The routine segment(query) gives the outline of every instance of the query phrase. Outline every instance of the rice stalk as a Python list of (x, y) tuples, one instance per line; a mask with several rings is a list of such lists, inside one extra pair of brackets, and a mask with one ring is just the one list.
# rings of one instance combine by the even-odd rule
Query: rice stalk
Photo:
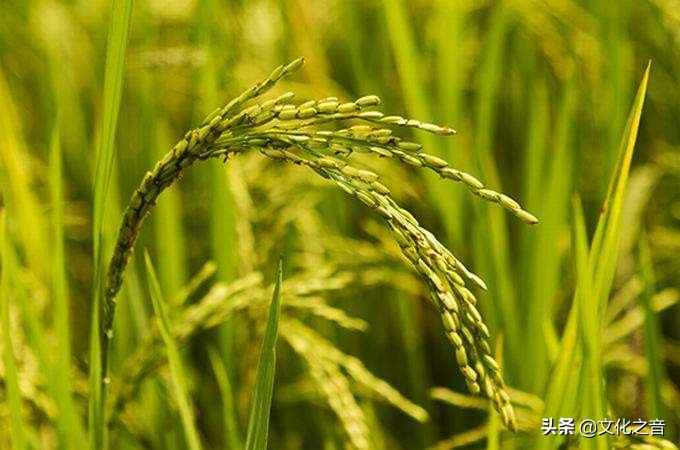
[[(512, 372), (518, 371), (514, 366), (521, 356), (516, 351), (521, 340), (519, 335), (520, 319), (517, 314), (519, 310), (513, 277), (510, 269), (508, 228), (504, 215), (477, 202), (473, 204), (474, 224), (472, 231), (473, 244), (472, 249), (480, 273), (491, 281), (491, 306), (485, 309), (490, 330), (502, 330), (507, 338), (506, 349)], [(473, 165), (484, 178), (499, 186), (501, 181), (493, 149), (496, 130), (498, 97), (500, 93), (501, 74), (504, 70), (506, 57), (504, 49), (512, 19), (509, 9), (509, 2), (499, 2), (497, 7), (489, 11), (488, 30), (482, 44), (484, 48), (480, 58), (477, 79), (477, 92), (473, 106), (475, 131), (472, 152)]]
[[(233, 167), (226, 165), (212, 164), (209, 177), (211, 200), (212, 204), (210, 209), (209, 226), (211, 249), (211, 255), (218, 267), (218, 279), (224, 282), (235, 279), (239, 274), (248, 273), (248, 269), (239, 272), (239, 258), (241, 251), (234, 251), (241, 248), (237, 233), (237, 213), (230, 184)], [(218, 33), (221, 26), (219, 19), (220, 13), (219, 2), (212, 0), (201, 0), (197, 6), (196, 43), (208, 56), (206, 62), (198, 74), (198, 89), (201, 111), (208, 110), (212, 107), (211, 103), (219, 92), (220, 69), (218, 61), (228, 59), (228, 46), (219, 45), (211, 39)], [(236, 368), (236, 323), (225, 322), (218, 331), (220, 355), (229, 382), (237, 391), (239, 386), (235, 376)], [(243, 447), (236, 432), (225, 435), (227, 448), (238, 449)], [(235, 405), (224, 411), (224, 420), (231, 425), (237, 422)], [(236, 403), (229, 399), (225, 399), (225, 403)]]
[[(396, 68), (400, 81), (406, 107), (409, 114), (431, 120), (432, 116), (431, 109), (424, 83), (421, 74), (424, 65), (419, 54), (414, 33), (402, 0), (389, 0), (384, 2), (384, 8), (388, 34), (394, 56)], [(425, 177), (428, 190), (434, 201), (434, 205), (441, 213), (448, 233), (453, 229), (451, 222), (455, 222), (460, 213), (460, 203), (451, 205), (447, 196), (446, 186), (438, 183), (435, 177)], [(432, 149), (436, 148), (434, 136), (426, 134), (418, 137), (418, 141), (427, 147)]]
[[(334, 97), (308, 101), (296, 105), (289, 103), (294, 94), (287, 93), (255, 105), (246, 106), (247, 102), (269, 91), (279, 79), (301, 67), (304, 60), (298, 59), (273, 71), (268, 78), (248, 89), (225, 106), (208, 115), (199, 127), (188, 132), (146, 175), (134, 193), (124, 213), (113, 254), (108, 267), (100, 326), (102, 335), (110, 341), (117, 294), (123, 281), (123, 275), (143, 223), (162, 192), (179, 178), (183, 169), (198, 161), (213, 158), (227, 159), (254, 148), (268, 158), (309, 168), (380, 214), (385, 220), (402, 253), (429, 287), (432, 301), (439, 311), (447, 334), (455, 349), (456, 359), (469, 389), (493, 399), (506, 427), (513, 428), (513, 414), (498, 365), (492, 356), (488, 342), (489, 332), (476, 306), (477, 300), (467, 283), (486, 289), (484, 282), (467, 268), (407, 211), (399, 206), (386, 186), (379, 182), (379, 174), (355, 167), (349, 163), (349, 157), (356, 151), (379, 157), (390, 157), (406, 165), (428, 169), (445, 178), (460, 182), (482, 199), (499, 204), (522, 221), (533, 225), (538, 220), (509, 197), (489, 189), (473, 176), (449, 167), (446, 161), (423, 152), (420, 145), (393, 136), (391, 130), (382, 127), (386, 125), (409, 127), (440, 135), (452, 135), (452, 129), (398, 116), (385, 116), (380, 112), (365, 109), (379, 104), (380, 100), (371, 94), (350, 102), (341, 103)], [(378, 126), (357, 125), (337, 130), (307, 130), (312, 126), (345, 121), (352, 118)]]
[[(566, 83), (558, 109), (556, 129), (548, 152), (545, 140), (545, 119), (538, 118), (532, 122), (532, 138), (544, 142), (535, 142), (527, 149), (531, 166), (527, 167), (526, 173), (532, 174), (527, 181), (527, 195), (540, 216), (544, 218), (536, 233), (526, 237), (526, 242), (533, 244), (526, 249), (527, 254), (525, 272), (526, 276), (522, 285), (527, 287), (526, 297), (528, 305), (524, 324), (527, 336), (527, 342), (532, 342), (534, 349), (526, 355), (526, 362), (521, 365), (526, 386), (532, 386), (532, 392), (542, 392), (549, 368), (545, 327), (554, 327), (547, 315), (555, 309), (554, 302), (558, 295), (559, 281), (562, 274), (563, 252), (556, 250), (552, 243), (558, 242), (566, 235), (567, 225), (567, 214), (572, 184), (573, 162), (569, 153), (573, 121), (575, 83), (572, 76)], [(536, 117), (547, 114), (545, 100), (539, 97), (541, 101), (535, 108)], [(537, 321), (535, 317), (544, 318)]]

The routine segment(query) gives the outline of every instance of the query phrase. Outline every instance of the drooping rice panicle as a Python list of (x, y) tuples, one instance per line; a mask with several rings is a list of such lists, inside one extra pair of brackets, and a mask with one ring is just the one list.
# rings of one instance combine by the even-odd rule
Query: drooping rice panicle
[(347, 193), (355, 196), (368, 206), (376, 209), (387, 221), (404, 255), (413, 265), (430, 288), (432, 300), (439, 311), (448, 337), (455, 349), (456, 360), (471, 392), (475, 394), (482, 392), (493, 401), (507, 428), (514, 428), (514, 414), (500, 372), (500, 368), (491, 355), (488, 342), (489, 332), (475, 306), (476, 299), (470, 290), (465, 287), (465, 282), (459, 273), (483, 287), (483, 282), (460, 263), (428, 232), (418, 225), (416, 220), (385, 193), (376, 192), (366, 181), (374, 178), (349, 165), (343, 167), (344, 171), (330, 165), (302, 158), (286, 150), (278, 150), (279, 154), (269, 152), (268, 156), (311, 167), (322, 175), (333, 180)]
[(358, 450), (370, 449), (369, 436), (369, 430), (364, 413), (357, 403), (351, 390), (347, 379), (341, 372), (337, 365), (319, 355), (313, 348), (313, 344), (289, 329), (286, 335), (286, 339), (295, 350), (299, 354), (306, 360), (310, 373), (330, 407), (339, 419), (352, 447)]
[(294, 297), (285, 300), (285, 306), (292, 309), (297, 310), (304, 314), (312, 315), (334, 323), (343, 328), (351, 330), (362, 331), (367, 330), (369, 326), (366, 321), (349, 316), (343, 309), (333, 307), (324, 302), (320, 297), (308, 297), (298, 298)]
[(372, 374), (358, 358), (348, 355), (341, 351), (332, 344), (310, 328), (295, 320), (287, 320), (282, 332), (297, 350), (303, 349), (315, 353), (317, 357), (327, 360), (344, 369), (353, 380), (386, 401), (418, 421), (424, 422), (429, 418), (426, 411), (406, 398), (397, 390), (388, 383)]
[[(514, 428), (514, 416), (499, 368), (491, 353), (488, 341), (489, 332), (476, 306), (477, 301), (467, 282), (486, 290), (484, 282), (468, 269), (406, 210), (399, 205), (375, 172), (352, 166), (347, 159), (356, 151), (395, 159), (407, 165), (429, 169), (448, 179), (461, 182), (480, 198), (497, 203), (526, 223), (534, 224), (538, 220), (510, 197), (488, 189), (472, 175), (449, 167), (447, 161), (423, 152), (421, 146), (395, 136), (386, 126), (408, 127), (442, 135), (454, 134), (452, 129), (398, 116), (385, 116), (377, 111), (364, 109), (379, 105), (379, 98), (371, 95), (344, 104), (333, 97), (292, 105), (293, 94), (287, 93), (274, 99), (247, 106), (248, 102), (265, 93), (281, 78), (299, 68), (304, 60), (298, 59), (287, 65), (278, 67), (270, 76), (206, 117), (201, 126), (188, 132), (146, 175), (134, 193), (125, 211), (108, 271), (101, 324), (102, 335), (110, 339), (115, 307), (115, 299), (123, 280), (123, 275), (142, 224), (162, 192), (178, 179), (183, 169), (200, 160), (219, 158), (226, 160), (242, 152), (257, 150), (268, 158), (307, 167), (374, 210), (385, 220), (404, 257), (410, 262), (429, 288), (432, 301), (440, 313), (446, 333), (454, 347), (456, 360), (471, 393), (482, 393), (492, 400), (507, 428)], [(320, 130), (311, 128), (324, 124), (342, 125), (339, 130)], [(345, 121), (356, 119), (370, 124), (345, 126)]]

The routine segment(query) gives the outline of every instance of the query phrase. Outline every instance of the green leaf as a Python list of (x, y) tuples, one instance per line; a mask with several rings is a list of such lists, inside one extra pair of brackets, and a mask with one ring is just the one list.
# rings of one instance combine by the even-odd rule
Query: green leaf
[[(574, 203), (574, 241), (576, 249), (576, 264), (577, 284), (573, 303), (578, 305), (582, 338), (581, 352), (583, 359), (582, 373), (580, 379), (583, 390), (581, 394), (581, 418), (596, 418), (605, 417), (602, 358), (601, 349), (601, 342), (602, 324), (597, 319), (597, 304), (591, 300), (593, 269), (589, 266), (586, 225), (581, 205), (577, 198)], [(583, 448), (602, 449), (606, 450), (608, 446), (608, 436), (599, 434), (592, 439), (585, 439), (582, 443)]]
[(278, 328), (280, 312), (280, 292), (282, 280), (282, 261), (280, 261), (266, 329), (259, 358), (257, 374), (250, 414), (246, 444), (246, 450), (266, 450), (268, 436), (269, 420), (273, 390), (276, 359), (275, 350), (278, 333)]
[[(587, 281), (588, 289), (582, 294), (584, 335), (584, 354), (586, 362), (583, 375), (586, 389), (583, 408), (583, 417), (606, 417), (606, 408), (604, 394), (604, 381), (601, 350), (604, 313), (610, 295), (611, 287), (617, 264), (619, 244), (621, 215), (622, 206), (636, 140), (649, 76), (650, 62), (643, 76), (626, 125), (621, 143), (618, 157), (603, 208), (603, 212), (599, 219), (589, 257), (589, 272)], [(610, 447), (605, 435), (583, 441), (587, 448), (606, 450)]]
[(145, 252), (145, 261), (147, 273), (147, 282), (161, 337), (165, 345), (166, 349), (171, 376), (172, 388), (177, 404), (188, 447), (191, 450), (200, 450), (201, 446), (199, 436), (195, 426), (191, 403), (187, 391), (185, 378), (177, 344), (172, 331), (172, 326), (170, 322), (158, 280), (148, 252)]
[(603, 314), (614, 274), (618, 252), (618, 244), (620, 232), (620, 221), (624, 195), (630, 169), (649, 77), (651, 61), (647, 67), (639, 86), (623, 135), (620, 146), (619, 154), (609, 186), (607, 196), (605, 200), (592, 243), (590, 257), (592, 261), (594, 297), (598, 302), (599, 309), (598, 314)]
[(216, 348), (208, 346), (207, 350), (212, 369), (221, 395), (222, 401), (224, 428), (225, 437), (224, 442), (228, 449), (235, 450), (243, 448), (242, 441), (235, 415), (232, 413), (235, 409), (235, 403), (233, 389), (231, 384), (223, 362)]
[[(621, 213), (623, 197), (630, 168), (649, 76), (650, 65), (648, 65), (641, 82), (625, 128), (618, 157), (587, 259), (583, 256), (587, 250), (584, 221), (579, 202), (575, 207), (574, 241), (576, 248), (576, 262), (577, 286), (558, 358), (552, 374), (546, 398), (545, 417), (584, 417), (596, 420), (606, 416), (606, 407), (604, 395), (602, 359), (601, 353), (604, 312), (609, 297), (618, 255)], [(600, 437), (594, 440), (583, 439), (584, 448), (608, 449), (607, 439)], [(559, 438), (537, 440), (539, 448), (546, 449), (556, 448), (563, 439)]]
[(95, 177), (93, 233), (94, 277), (92, 317), (90, 339), (90, 368), (89, 381), (90, 387), (89, 410), (90, 448), (94, 450), (107, 448), (107, 440), (105, 427), (106, 393), (108, 342), (102, 342), (100, 331), (102, 289), (104, 262), (101, 249), (103, 242), (104, 229), (103, 222), (115, 153), (115, 138), (123, 86), (123, 79), (127, 44), (130, 26), (133, 0), (112, 0), (112, 15), (109, 27), (105, 68), (103, 110), (101, 133)]

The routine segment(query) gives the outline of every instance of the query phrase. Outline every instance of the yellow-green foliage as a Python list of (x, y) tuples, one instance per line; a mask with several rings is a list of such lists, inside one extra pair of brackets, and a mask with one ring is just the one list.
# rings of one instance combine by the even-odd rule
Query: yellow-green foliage
[[(676, 2), (666, 0), (578, 1), (233, 0), (4, 0), (0, 5), (0, 218), (0, 349), (0, 449), (105, 449), (263, 448), (281, 449), (542, 448), (674, 448), (680, 423), (678, 304), (680, 271), (680, 87), (680, 19)], [(541, 435), (541, 418), (666, 420), (665, 436), (612, 436), (595, 439)], [(268, 322), (278, 260), (282, 259), (278, 340)]]

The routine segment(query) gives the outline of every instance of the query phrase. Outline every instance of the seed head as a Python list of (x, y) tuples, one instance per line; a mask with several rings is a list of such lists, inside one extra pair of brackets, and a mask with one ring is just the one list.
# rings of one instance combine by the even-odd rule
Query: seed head
[(379, 98), (375, 95), (369, 95), (360, 98), (355, 101), (356, 104), (361, 107), (374, 106), (378, 106), (381, 102)]

